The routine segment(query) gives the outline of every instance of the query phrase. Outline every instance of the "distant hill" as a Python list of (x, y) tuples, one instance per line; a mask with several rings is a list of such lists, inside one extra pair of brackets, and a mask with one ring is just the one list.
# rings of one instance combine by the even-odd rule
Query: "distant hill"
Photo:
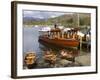
[[(63, 26), (68, 27), (75, 27), (73, 26), (77, 25), (78, 19), (78, 15), (76, 14), (66, 14), (64, 15), (58, 16), (53, 18), (43, 19), (38, 18), (26, 17), (23, 18), (23, 23), (26, 24), (40, 25), (54, 25), (54, 23), (56, 23)], [(84, 13), (80, 13), (79, 16), (79, 24), (80, 26), (85, 25), (90, 25), (90, 21), (91, 19), (90, 14)]]
[(40, 18), (27, 17), (23, 17), (23, 22), (26, 23), (31, 23), (35, 21), (40, 21), (45, 20)]

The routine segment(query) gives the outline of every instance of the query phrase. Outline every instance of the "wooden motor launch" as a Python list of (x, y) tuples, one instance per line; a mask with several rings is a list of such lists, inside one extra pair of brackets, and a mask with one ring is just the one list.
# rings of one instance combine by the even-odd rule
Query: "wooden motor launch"
[[(39, 41), (42, 41), (46, 43), (51, 44), (57, 46), (66, 48), (64, 47), (78, 47), (79, 46), (79, 42), (77, 32), (77, 30), (73, 29), (69, 30), (66, 32), (65, 32), (62, 30), (58, 28), (53, 28), (55, 29), (51, 29), (50, 31), (45, 31), (45, 34), (39, 36)], [(41, 30), (41, 32), (42, 32), (42, 31)]]

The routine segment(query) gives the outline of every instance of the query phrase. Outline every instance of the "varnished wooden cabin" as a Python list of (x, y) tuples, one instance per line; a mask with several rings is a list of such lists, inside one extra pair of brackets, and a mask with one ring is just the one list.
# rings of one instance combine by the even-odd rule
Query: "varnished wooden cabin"
[(47, 34), (39, 36), (39, 41), (42, 41), (47, 43), (50, 44), (62, 47), (66, 48), (64, 47), (78, 47), (79, 45), (79, 40), (77, 38), (78, 34), (77, 36), (77, 31), (76, 30), (74, 31), (75, 30), (70, 30), (66, 33), (61, 30), (62, 29), (56, 28), (54, 29), (49, 30), (51, 31), (47, 31)]

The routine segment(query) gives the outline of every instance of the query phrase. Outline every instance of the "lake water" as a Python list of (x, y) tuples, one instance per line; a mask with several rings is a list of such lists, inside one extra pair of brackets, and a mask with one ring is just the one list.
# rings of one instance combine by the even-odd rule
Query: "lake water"
[(24, 40), (23, 46), (24, 52), (33, 51), (38, 52), (38, 54), (40, 50), (38, 41), (39, 31), (38, 33), (39, 28), (37, 27), (30, 27), (32, 28), (28, 27), (24, 27), (23, 30), (23, 35), (24, 33), (23, 38), (23, 42)]

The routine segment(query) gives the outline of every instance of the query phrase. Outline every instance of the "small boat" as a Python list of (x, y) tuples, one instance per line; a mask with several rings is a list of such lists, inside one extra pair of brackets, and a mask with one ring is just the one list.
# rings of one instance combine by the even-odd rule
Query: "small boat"
[(27, 52), (25, 56), (24, 62), (28, 69), (34, 68), (36, 65), (36, 54), (33, 52)]
[(57, 56), (58, 55), (56, 55), (51, 51), (47, 51), (45, 52), (43, 57), (45, 61), (50, 63), (51, 64), (55, 64)]
[[(68, 47), (78, 47), (79, 45), (79, 40), (74, 37), (77, 35), (75, 31), (75, 34), (72, 34), (70, 31), (70, 35), (68, 32), (67, 34), (63, 33), (60, 29), (56, 28), (57, 29), (51, 29), (50, 31), (46, 31), (48, 32), (44, 34), (46, 35), (40, 35), (39, 37), (39, 41), (40, 41), (50, 44), (61, 47), (65, 47), (63, 48)], [(66, 36), (67, 36), (67, 37), (66, 38)], [(71, 36), (71, 37), (70, 38), (70, 36)]]
[(71, 52), (64, 50), (62, 50), (60, 54), (61, 54), (61, 58), (73, 58), (74, 56), (73, 51), (69, 51)]
[(71, 61), (74, 62), (75, 62), (75, 57), (79, 55), (79, 54), (78, 50), (70, 50), (72, 51), (64, 50), (65, 49), (61, 50), (60, 55), (62, 59), (66, 59)]

